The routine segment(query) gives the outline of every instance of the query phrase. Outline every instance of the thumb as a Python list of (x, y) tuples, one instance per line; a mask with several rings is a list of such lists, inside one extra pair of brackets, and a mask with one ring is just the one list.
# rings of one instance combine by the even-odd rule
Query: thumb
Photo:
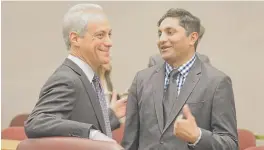
[(192, 117), (192, 114), (188, 105), (186, 105), (188, 104), (184, 105), (183, 110), (183, 114), (186, 119), (188, 119)]

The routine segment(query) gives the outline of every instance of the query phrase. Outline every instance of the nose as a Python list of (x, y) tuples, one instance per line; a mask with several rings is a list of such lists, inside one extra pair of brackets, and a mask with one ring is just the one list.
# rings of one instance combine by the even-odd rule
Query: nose
[(110, 47), (112, 47), (112, 41), (110, 37), (108, 35), (105, 41), (105, 46)]
[(168, 40), (168, 38), (166, 34), (162, 33), (159, 38), (158, 43), (162, 45), (163, 44)]

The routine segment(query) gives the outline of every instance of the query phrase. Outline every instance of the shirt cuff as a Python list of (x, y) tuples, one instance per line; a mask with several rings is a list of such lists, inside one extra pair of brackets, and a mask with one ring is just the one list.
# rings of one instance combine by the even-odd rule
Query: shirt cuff
[(191, 144), (187, 144), (189, 145), (187, 146), (194, 147), (198, 144), (201, 139), (202, 133), (200, 127), (199, 130), (200, 134), (198, 138), (195, 142), (195, 143)]
[(92, 129), (90, 129), (89, 139), (93, 139), (94, 136), (95, 138), (96, 133), (97, 135), (98, 130)]
[(92, 140), (106, 141), (111, 142), (115, 142), (116, 144), (116, 141), (110, 138), (104, 134), (102, 133), (98, 130), (91, 129), (90, 132), (89, 138)]

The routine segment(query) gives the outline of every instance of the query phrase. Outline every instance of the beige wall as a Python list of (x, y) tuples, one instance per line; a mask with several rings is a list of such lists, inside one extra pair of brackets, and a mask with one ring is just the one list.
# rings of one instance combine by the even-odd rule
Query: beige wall
[[(263, 93), (264, 77), (263, 62), (264, 50), (264, 40), (263, 33), (264, 22), (263, 18), (264, 12), (264, 2), (154, 2), (97, 2), (102, 5), (109, 16), (113, 29), (113, 36), (114, 46), (112, 50), (113, 60), (113, 81), (115, 86), (118, 91), (122, 92), (129, 87), (134, 76), (137, 71), (146, 67), (149, 56), (158, 52), (156, 47), (157, 33), (156, 23), (161, 16), (168, 8), (175, 7), (179, 7), (187, 9), (200, 18), (206, 29), (206, 32), (198, 51), (209, 56), (214, 66), (227, 73), (232, 78), (236, 101), (237, 113), (238, 127), (243, 128), (247, 128), (257, 133), (264, 134), (264, 122), (263, 115), (264, 97)], [(38, 98), (39, 90), (48, 77), (67, 55), (61, 33), (61, 23), (63, 15), (70, 6), (78, 2), (3, 2), (2, 5), (2, 115), (2, 128), (7, 127), (12, 117), (19, 113), (30, 112)]]

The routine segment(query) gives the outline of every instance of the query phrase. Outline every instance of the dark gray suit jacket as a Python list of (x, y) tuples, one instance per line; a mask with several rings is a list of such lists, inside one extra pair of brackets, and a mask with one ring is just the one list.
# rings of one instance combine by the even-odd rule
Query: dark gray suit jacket
[(238, 150), (236, 112), (231, 79), (226, 75), (209, 64), (201, 61), (197, 58), (188, 75), (182, 88), (178, 99), (176, 98), (170, 115), (166, 124), (163, 123), (163, 108), (162, 103), (164, 87), (165, 69), (165, 63), (148, 68), (138, 72), (135, 77), (129, 92), (126, 117), (124, 137), (121, 145), (127, 150), (188, 150), (193, 148), (188, 146), (188, 143), (176, 137), (173, 133), (173, 128), (174, 122), (177, 116), (182, 113), (182, 108), (184, 104), (188, 104), (192, 113), (196, 119), (197, 125), (201, 128), (202, 134), (201, 139), (194, 149), (197, 150)]
[[(48, 80), (45, 84), (41, 90), (40, 94), (39, 99), (35, 107), (25, 123), (25, 127), (26, 135), (30, 138), (44, 137), (57, 136), (71, 136), (85, 138), (89, 138), (90, 129), (95, 129), (99, 130), (106, 135), (105, 125), (101, 108), (100, 104), (92, 85), (88, 79), (85, 74), (75, 63), (68, 59), (66, 59), (62, 65), (58, 68)], [(109, 110), (110, 114), (111, 125), (112, 129), (116, 129), (120, 126), (118, 119), (114, 114), (112, 110)]]
[[(164, 63), (164, 61), (161, 56), (160, 54), (156, 54), (156, 55), (151, 56), (149, 59), (148, 67), (151, 67), (155, 65)], [(202, 62), (209, 63), (210, 65), (210, 61), (208, 57), (208, 56), (198, 53), (197, 54), (197, 55), (200, 59)]]

